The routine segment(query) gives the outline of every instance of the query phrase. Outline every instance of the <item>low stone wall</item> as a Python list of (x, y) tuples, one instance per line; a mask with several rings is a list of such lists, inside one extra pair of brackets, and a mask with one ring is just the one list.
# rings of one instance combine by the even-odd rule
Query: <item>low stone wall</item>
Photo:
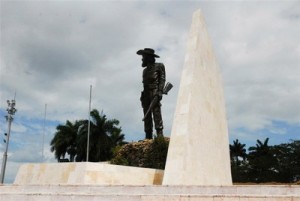
[(158, 185), (162, 183), (163, 171), (154, 169), (123, 166), (107, 164), (108, 163), (99, 163), (83, 162), (81, 163), (52, 163), (34, 164), (34, 163), (22, 165), (19, 170), (15, 179), (14, 184), (23, 185), (31, 185), (36, 184), (40, 185), (49, 184), (60, 184), (62, 185), (66, 184), (71, 185)]

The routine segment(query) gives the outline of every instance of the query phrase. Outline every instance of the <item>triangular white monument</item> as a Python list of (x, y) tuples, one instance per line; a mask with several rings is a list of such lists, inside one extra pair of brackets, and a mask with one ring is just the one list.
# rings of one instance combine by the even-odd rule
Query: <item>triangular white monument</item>
[(229, 151), (228, 129), (227, 125), (221, 75), (213, 52), (212, 47), (206, 28), (205, 22), (200, 10), (194, 13), (187, 45), (187, 50), (180, 85), (176, 109), (170, 138), (170, 142), (164, 176), (163, 185), (232, 185), (231, 175)]

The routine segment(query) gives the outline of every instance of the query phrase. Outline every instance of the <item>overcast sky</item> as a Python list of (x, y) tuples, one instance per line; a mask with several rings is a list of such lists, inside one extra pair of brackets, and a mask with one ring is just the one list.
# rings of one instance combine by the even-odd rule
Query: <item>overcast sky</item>
[[(170, 134), (185, 53), (186, 43), (193, 12), (200, 8), (206, 20), (207, 27), (223, 77), (230, 142), (237, 138), (249, 147), (255, 145), (257, 139), (264, 140), (269, 136), (271, 144), (287, 143), (290, 139), (299, 140), (300, 124), (300, 1), (140, 1), (42, 1), (1, 1), (0, 98), (0, 149), (2, 155), (5, 146), (1, 139), (8, 128), (5, 119), (7, 105), (6, 100), (13, 99), (16, 91), (16, 105), (17, 111), (12, 127), (6, 176), (6, 182), (12, 182), (20, 164), (27, 162), (55, 162), (53, 153), (49, 151), (49, 144), (54, 135), (56, 126), (68, 120), (88, 119), (89, 89), (93, 85), (92, 107), (104, 112), (109, 119), (115, 118), (119, 120), (127, 141), (144, 139), (142, 116), (142, 110), (139, 99), (142, 88), (142, 76), (141, 57), (135, 54), (137, 50), (147, 47), (154, 48), (160, 57), (157, 61), (166, 64), (167, 81), (173, 83), (174, 87), (168, 96), (164, 96), (162, 109), (166, 136)], [(44, 118), (45, 104), (47, 104), (44, 155), (42, 160)]]

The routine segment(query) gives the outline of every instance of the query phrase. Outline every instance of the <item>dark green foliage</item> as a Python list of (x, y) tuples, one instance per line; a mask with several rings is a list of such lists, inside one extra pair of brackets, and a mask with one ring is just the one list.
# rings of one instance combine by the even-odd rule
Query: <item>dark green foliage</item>
[(159, 137), (155, 137), (152, 144), (151, 145), (151, 151), (148, 152), (146, 156), (147, 163), (149, 164), (149, 168), (161, 169), (165, 169), (165, 166), (167, 155), (169, 143), (169, 141), (165, 141), (167, 140), (162, 136), (157, 136)]
[[(95, 109), (90, 112), (91, 117), (90, 128), (90, 136), (89, 157), (89, 161), (94, 162), (110, 160), (113, 155), (113, 151), (114, 147), (124, 144), (124, 134), (121, 134), (121, 128), (116, 126), (119, 126), (119, 121), (115, 119), (109, 120), (105, 117), (107, 116), (102, 113), (101, 114)], [(89, 120), (81, 120), (77, 121), (73, 124), (69, 121), (66, 122), (66, 125), (57, 125), (57, 131), (54, 137), (51, 142), (51, 151), (54, 152), (55, 156), (57, 160), (64, 158), (66, 153), (70, 155), (70, 161), (86, 161), (87, 142), (88, 124)]]
[(249, 174), (252, 179), (253, 182), (261, 183), (262, 182), (272, 182), (276, 176), (275, 166), (276, 164), (276, 159), (274, 156), (273, 152), (273, 148), (268, 145), (269, 138), (267, 138), (263, 143), (259, 140), (257, 140), (257, 143), (255, 147), (250, 147), (249, 150), (250, 151), (248, 155), (249, 167)]
[(147, 139), (146, 140), (137, 142), (134, 142), (127, 144), (116, 150), (113, 159), (111, 160), (111, 164), (122, 165), (124, 165), (124, 162), (128, 164), (125, 164), (129, 166), (140, 167), (149, 167), (147, 163), (146, 155), (150, 150), (150, 148), (152, 141)]
[(120, 145), (116, 146), (113, 150), (113, 156), (114, 156), (110, 162), (111, 164), (122, 165), (126, 166), (130, 166), (129, 162), (128, 161), (123, 155), (119, 154), (118, 154), (122, 148), (122, 147), (123, 146)]
[(157, 137), (153, 140), (146, 139), (142, 141), (130, 143), (123, 146), (120, 149), (116, 150), (114, 157), (111, 161), (112, 164), (123, 165), (158, 169), (164, 169), (165, 167), (166, 160), (169, 142), (168, 138), (161, 137)]
[(241, 144), (237, 138), (234, 142), (233, 140), (233, 145), (230, 145), (230, 149), (231, 167), (232, 179), (235, 181), (245, 180), (245, 179), (247, 176), (245, 174), (248, 164), (247, 166), (246, 155), (247, 157), (245, 146), (246, 146), (245, 144)]
[(271, 182), (276, 182), (291, 183), (296, 182), (300, 180), (300, 141), (291, 141), (291, 143), (283, 144), (272, 146), (268, 146), (269, 138), (266, 138), (264, 142), (257, 140), (256, 146), (249, 147), (249, 153), (243, 157), (241, 156), (245, 154), (244, 151), (240, 152), (244, 146), (237, 141), (239, 140), (234, 141), (230, 148), (232, 177), (234, 182), (252, 182), (256, 183)]
[(274, 147), (274, 154), (277, 161), (275, 168), (277, 172), (278, 181), (283, 182), (293, 182), (300, 181), (300, 140), (296, 141), (292, 141), (291, 143), (276, 145)]
[(55, 158), (58, 160), (62, 158), (64, 159), (66, 154), (69, 154), (71, 163), (73, 161), (76, 155), (77, 149), (77, 141), (76, 143), (77, 137), (77, 132), (82, 122), (77, 120), (74, 124), (67, 120), (65, 125), (59, 125), (56, 127), (57, 131), (55, 134), (54, 138), (52, 139), (50, 143), (51, 147), (51, 151), (55, 153)]

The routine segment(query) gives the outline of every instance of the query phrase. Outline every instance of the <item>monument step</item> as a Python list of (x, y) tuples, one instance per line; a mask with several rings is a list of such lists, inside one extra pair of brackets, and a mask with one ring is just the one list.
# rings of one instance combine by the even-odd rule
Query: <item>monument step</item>
[(57, 200), (61, 201), (70, 200), (78, 200), (83, 201), (87, 200), (116, 201), (148, 201), (153, 200), (158, 201), (162, 200), (167, 201), (171, 200), (190, 201), (202, 200), (209, 201), (219, 201), (223, 200), (228, 201), (236, 201), (240, 200), (255, 201), (300, 201), (300, 186), (290, 186), (286, 185), (282, 186), (260, 186), (256, 185), (246, 186), (151, 186), (117, 186), (73, 185), (5, 185), (0, 187), (0, 201), (20, 201), (18, 200), (34, 201), (38, 200), (43, 201)]

